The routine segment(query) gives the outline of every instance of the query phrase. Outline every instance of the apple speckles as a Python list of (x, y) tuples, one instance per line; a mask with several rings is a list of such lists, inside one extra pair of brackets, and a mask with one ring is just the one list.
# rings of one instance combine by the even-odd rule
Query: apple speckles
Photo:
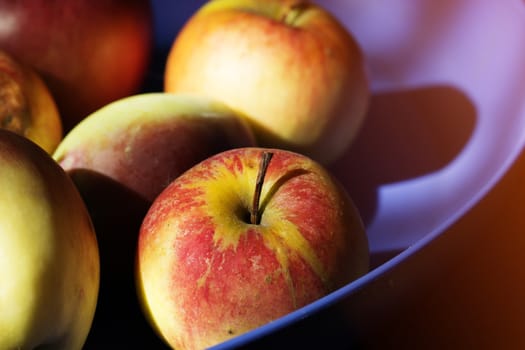
[(203, 275), (198, 278), (197, 281), (197, 288), (199, 288), (203, 286), (205, 284), (207, 276), (208, 276), (211, 270), (211, 258), (207, 257), (204, 260), (207, 267)]
[(20, 83), (16, 81), (5, 73), (0, 70), (0, 128), (6, 129), (17, 133), (22, 134), (24, 129), (26, 128), (27, 121), (26, 100), (21, 90)]
[(263, 268), (261, 264), (262, 260), (262, 259), (261, 255), (254, 255), (249, 258), (249, 260), (252, 266), (251, 269), (253, 271), (258, 271)]

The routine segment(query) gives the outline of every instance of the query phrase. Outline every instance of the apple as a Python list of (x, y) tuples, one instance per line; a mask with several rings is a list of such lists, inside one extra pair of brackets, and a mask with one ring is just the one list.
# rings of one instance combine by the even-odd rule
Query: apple
[(20, 1), (0, 0), (0, 47), (21, 61), (35, 68), (49, 87), (57, 103), (65, 130), (69, 130), (80, 120), (97, 109), (112, 101), (138, 92), (146, 74), (152, 49), (153, 33), (152, 12), (149, 0), (87, 0), (65, 1), (29, 0)]
[(161, 92), (151, 92), (131, 96), (112, 102), (87, 117), (66, 135), (52, 156), (65, 170), (86, 169), (100, 173), (118, 182), (151, 202), (171, 181), (193, 165), (215, 153), (232, 148), (255, 145), (254, 137), (245, 117), (221, 103), (205, 97), (180, 94), (169, 94)]
[(39, 75), (32, 68), (17, 61), (4, 51), (0, 50), (0, 128), (9, 130), (26, 137), (36, 143), (49, 153), (53, 152), (62, 138), (62, 122), (53, 97), (48, 88)]
[(304, 0), (214, 0), (202, 5), (187, 22), (175, 38), (166, 62), (164, 91), (169, 92), (199, 93), (219, 100), (249, 116), (260, 146), (283, 148), (302, 153), (324, 164), (329, 164), (341, 156), (355, 138), (365, 117), (370, 95), (364, 57), (357, 42), (348, 30), (333, 16), (320, 6)]
[(253, 329), (295, 310), (352, 281), (368, 271), (369, 256), (367, 237), (358, 211), (344, 189), (320, 164), (301, 154), (285, 150), (248, 147), (224, 151), (199, 163), (173, 181), (155, 200), (145, 217), (140, 229), (137, 254), (136, 279), (139, 299), (150, 324), (171, 347), (177, 349), (198, 349), (208, 347)]
[(44, 150), (28, 139), (8, 130), (0, 129), (0, 274), (1, 278), (0, 297), (0, 349), (81, 349), (91, 326), (97, 300), (99, 284), (99, 259), (97, 242), (92, 223), (86, 208), (75, 186), (69, 177)]

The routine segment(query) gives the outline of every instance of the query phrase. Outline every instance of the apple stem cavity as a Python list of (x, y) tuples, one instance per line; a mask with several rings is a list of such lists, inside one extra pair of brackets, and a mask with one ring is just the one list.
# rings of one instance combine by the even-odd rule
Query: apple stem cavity
[(265, 176), (271, 159), (273, 157), (273, 153), (268, 151), (264, 151), (261, 160), (257, 176), (254, 195), (252, 205), (250, 216), (250, 223), (257, 226), (260, 222), (260, 212), (259, 203)]

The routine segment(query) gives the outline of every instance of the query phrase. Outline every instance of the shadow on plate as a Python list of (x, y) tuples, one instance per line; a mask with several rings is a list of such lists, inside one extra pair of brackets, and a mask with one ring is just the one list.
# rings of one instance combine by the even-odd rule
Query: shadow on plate
[[(404, 181), (435, 172), (450, 163), (461, 151), (470, 138), (476, 122), (476, 111), (474, 105), (462, 91), (452, 86), (444, 85), (379, 93), (372, 96), (368, 115), (357, 138), (346, 153), (330, 169), (348, 191), (361, 213), (366, 227), (373, 220), (377, 210), (379, 188), (383, 185)], [(372, 263), (375, 267), (400, 252), (379, 253), (372, 257)]]

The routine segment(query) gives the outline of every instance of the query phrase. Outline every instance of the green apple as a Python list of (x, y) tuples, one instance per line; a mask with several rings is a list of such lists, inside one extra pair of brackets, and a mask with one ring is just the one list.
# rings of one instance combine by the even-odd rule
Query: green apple
[(68, 350), (81, 349), (91, 326), (97, 301), (99, 282), (99, 259), (97, 242), (92, 223), (87, 210), (74, 184), (60, 166), (42, 149), (30, 140), (7, 130), (0, 130), (0, 338), (0, 349), (61, 349)]
[(260, 146), (284, 148), (303, 153), (325, 164), (330, 163), (341, 156), (355, 138), (365, 117), (370, 96), (364, 58), (357, 41), (339, 21), (320, 6), (304, 0), (214, 0), (206, 3), (192, 16), (175, 38), (166, 63), (165, 74), (165, 91), (197, 93), (222, 101), (247, 115), (252, 123)]
[(367, 272), (369, 259), (367, 237), (358, 211), (341, 185), (320, 165), (304, 155), (284, 150), (247, 147), (222, 152), (199, 163), (173, 181), (157, 198), (149, 210), (141, 226), (138, 245), (136, 275), (139, 296), (144, 310), (154, 329), (173, 349), (199, 349), (211, 346), (274, 320), (307, 304), (352, 281)]
[(111, 103), (87, 117), (65, 136), (52, 157), (66, 170), (83, 169), (92, 170), (111, 178), (150, 201), (154, 199), (173, 179), (198, 162), (214, 154), (227, 149), (253, 145), (255, 141), (251, 130), (243, 116), (223, 104), (205, 97), (157, 92), (140, 94), (124, 98)]

